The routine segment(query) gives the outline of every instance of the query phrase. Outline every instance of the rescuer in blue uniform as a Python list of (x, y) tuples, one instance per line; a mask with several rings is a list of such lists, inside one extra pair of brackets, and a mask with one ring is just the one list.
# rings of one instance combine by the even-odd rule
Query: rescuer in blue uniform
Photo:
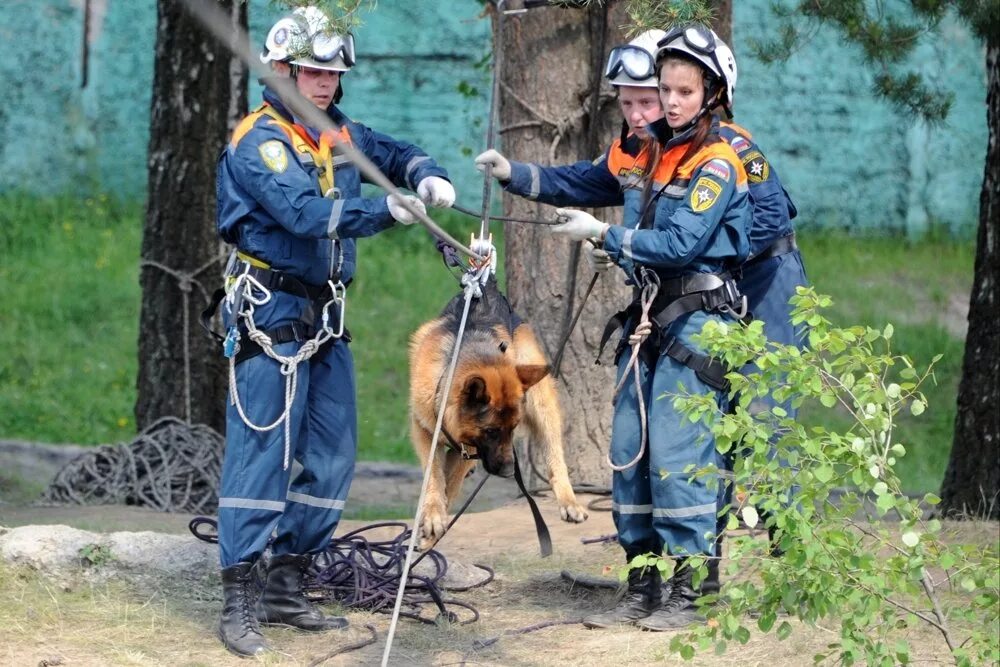
[[(326, 112), (335, 130), (310, 127), (291, 113), (270, 87), (264, 90), (264, 104), (238, 125), (218, 164), (218, 226), (221, 237), (236, 248), (227, 271), (223, 317), (228, 333), (224, 349), (231, 362), (225, 455), (219, 499), (219, 539), (224, 599), (218, 634), (229, 651), (248, 657), (268, 650), (258, 623), (286, 625), (314, 632), (347, 626), (347, 619), (324, 616), (302, 593), (302, 579), (315, 554), (325, 549), (341, 515), (353, 475), (357, 434), (354, 366), (344, 322), (346, 290), (356, 272), (356, 240), (417, 219), (412, 211), (453, 205), (455, 193), (445, 171), (417, 147), (381, 134), (347, 118), (335, 105), (342, 93), (339, 81), (355, 62), (353, 36), (334, 34), (321, 10), (309, 6), (281, 19), (269, 30), (261, 60), (270, 63), (275, 76), (291, 76), (300, 94)], [(419, 196), (360, 197), (361, 173), (335, 146), (348, 143), (365, 155), (398, 186), (415, 190)], [(259, 598), (255, 595), (254, 567), (265, 583)], [(301, 463), (302, 470), (291, 480), (291, 460)], [(273, 535), (269, 559), (259, 561)]]
[(671, 400), (656, 400), (666, 394), (676, 393), (681, 384), (693, 394), (713, 393), (720, 409), (726, 409), (725, 367), (698, 347), (692, 338), (710, 320), (733, 322), (743, 305), (732, 272), (748, 257), (752, 214), (744, 168), (730, 146), (719, 137), (719, 119), (713, 114), (726, 95), (726, 71), (736, 66), (730, 49), (713, 41), (711, 34), (691, 27), (671, 32), (661, 40), (657, 60), (663, 119), (651, 123), (648, 130), (654, 137), (631, 162), (625, 154), (607, 162), (614, 176), (630, 180), (624, 191), (625, 224), (613, 228), (582, 211), (561, 209), (558, 214), (565, 222), (551, 230), (575, 240), (591, 240), (635, 282), (638, 298), (619, 316), (627, 331), (617, 357), (619, 385), (616, 397), (610, 460), (613, 468), (613, 515), (627, 560), (644, 553), (663, 553), (676, 560), (668, 597), (662, 599), (657, 568), (631, 570), (628, 594), (614, 609), (584, 618), (588, 627), (603, 627), (631, 621), (649, 630), (677, 629), (698, 620), (695, 604), (698, 594), (687, 558), (694, 555), (714, 556), (718, 488), (703, 475), (691, 476), (687, 468), (708, 469), (721, 464), (709, 429), (702, 423), (693, 424), (675, 409)]

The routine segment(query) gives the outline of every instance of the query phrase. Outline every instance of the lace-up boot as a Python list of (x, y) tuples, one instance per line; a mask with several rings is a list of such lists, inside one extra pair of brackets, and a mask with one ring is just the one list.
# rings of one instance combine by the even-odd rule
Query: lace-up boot
[(647, 616), (660, 605), (660, 581), (659, 570), (654, 567), (629, 570), (628, 579), (628, 586), (624, 596), (615, 607), (607, 611), (584, 617), (583, 625), (589, 628), (606, 628), (625, 623), (633, 623)]
[(325, 616), (313, 602), (307, 598), (303, 591), (302, 585), (303, 577), (312, 560), (309, 555), (288, 554), (272, 557), (267, 567), (264, 589), (256, 605), (256, 618), (265, 625), (285, 625), (307, 631), (316, 632), (346, 628), (349, 622), (343, 617)]
[(218, 636), (226, 648), (233, 653), (245, 657), (253, 657), (264, 653), (270, 649), (261, 632), (253, 609), (256, 590), (252, 572), (253, 564), (248, 562), (240, 562), (221, 571), (224, 601), (218, 631)]
[(665, 631), (681, 629), (695, 623), (704, 621), (704, 616), (695, 604), (701, 594), (692, 587), (692, 572), (690, 568), (681, 563), (670, 580), (670, 593), (658, 609), (636, 623), (642, 628), (651, 631)]

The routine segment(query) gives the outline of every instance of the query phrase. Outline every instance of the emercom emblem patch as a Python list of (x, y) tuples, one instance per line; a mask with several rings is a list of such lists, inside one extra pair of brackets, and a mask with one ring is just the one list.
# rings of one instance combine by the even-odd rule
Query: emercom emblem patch
[(712, 207), (718, 199), (722, 192), (722, 186), (717, 183), (708, 177), (703, 176), (699, 178), (691, 192), (689, 199), (689, 203), (694, 212), (700, 213)]
[(266, 166), (272, 171), (276, 173), (282, 173), (287, 169), (288, 163), (288, 158), (284, 146), (280, 141), (274, 140), (263, 142), (259, 147), (259, 152)]
[(754, 183), (759, 183), (767, 180), (769, 176), (769, 166), (767, 161), (761, 153), (755, 150), (742, 157), (742, 161), (746, 170), (749, 182)]

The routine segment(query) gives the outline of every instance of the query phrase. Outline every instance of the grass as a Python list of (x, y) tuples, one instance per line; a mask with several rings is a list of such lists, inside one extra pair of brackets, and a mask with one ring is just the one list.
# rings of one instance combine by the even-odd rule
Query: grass
[[(70, 198), (40, 199), (7, 194), (0, 198), (0, 318), (0, 346), (0, 438), (93, 444), (127, 441), (133, 437), (138, 313), (139, 309), (138, 261), (143, 211), (139, 204), (117, 202), (104, 196), (82, 200)], [(819, 291), (835, 298), (832, 319), (840, 324), (895, 325), (897, 352), (910, 355), (919, 365), (942, 353), (926, 414), (903, 423), (901, 437), (910, 454), (899, 462), (905, 488), (918, 492), (938, 489), (949, 452), (964, 341), (959, 332), (971, 284), (974, 243), (944, 238), (913, 241), (892, 237), (860, 237), (808, 230), (800, 238), (809, 274)], [(359, 243), (360, 269), (348, 299), (348, 323), (353, 335), (358, 381), (360, 459), (416, 463), (407, 435), (407, 337), (422, 321), (434, 316), (460, 288), (444, 267), (428, 235), (418, 228), (398, 228)], [(474, 220), (449, 212), (435, 217), (462, 242), (479, 226)]]

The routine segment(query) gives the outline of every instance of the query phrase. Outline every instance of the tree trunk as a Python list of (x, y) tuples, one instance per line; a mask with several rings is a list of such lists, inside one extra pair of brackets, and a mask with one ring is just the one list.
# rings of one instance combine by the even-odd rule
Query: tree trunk
[(986, 50), (988, 143), (983, 185), (981, 192), (974, 279), (971, 296), (962, 377), (959, 388), (953, 445), (948, 466), (942, 486), (940, 511), (945, 515), (960, 518), (986, 517), (1000, 519), (1000, 411), (1000, 257), (998, 251), (1000, 227), (1000, 100), (1000, 43), (995, 35), (988, 41)]
[[(225, 45), (219, 43), (188, 14), (178, 0), (159, 0), (150, 129), (148, 199), (141, 254), (140, 280), (142, 295), (139, 334), (139, 365), (135, 414), (137, 427), (141, 429), (163, 416), (176, 416), (193, 423), (203, 423), (221, 432), (224, 428), (226, 372), (218, 346), (200, 328), (197, 320), (209, 294), (218, 286), (221, 264), (215, 225), (215, 164), (234, 117), (246, 113), (245, 73), (239, 74)], [(233, 24), (246, 29), (246, 6), (239, 0), (217, 0), (233, 15)]]
[[(506, 17), (502, 36), (496, 34), (497, 22), (494, 17), (495, 48), (503, 48), (500, 120), (500, 151), (513, 159), (554, 166), (599, 156), (620, 132), (622, 119), (612, 90), (602, 77), (606, 56), (612, 46), (628, 41), (620, 27), (630, 25), (624, 3), (601, 3), (586, 10), (551, 8), (535, 9), (516, 17)], [(593, 363), (606, 320), (626, 305), (632, 296), (620, 272), (610, 272), (598, 280), (569, 339), (561, 362), (559, 384), (565, 420), (566, 461), (574, 483), (608, 487), (611, 476), (606, 460), (611, 434), (612, 396), (615, 380), (611, 349), (606, 349), (599, 365)], [(580, 245), (553, 238), (543, 227), (508, 223), (505, 229), (507, 294), (518, 313), (533, 325), (543, 346), (553, 360), (593, 276), (580, 258)], [(504, 194), (504, 210), (516, 217), (553, 218), (553, 208)], [(612, 224), (621, 224), (621, 209), (591, 210), (597, 218)], [(716, 2), (717, 15), (730, 14), (729, 1)]]

